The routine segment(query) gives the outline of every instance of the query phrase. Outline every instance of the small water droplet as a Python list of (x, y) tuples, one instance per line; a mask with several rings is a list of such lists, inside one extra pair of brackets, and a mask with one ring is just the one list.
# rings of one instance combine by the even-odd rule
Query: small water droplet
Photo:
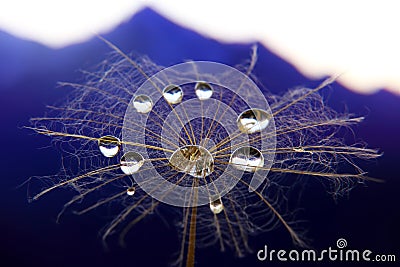
[(264, 110), (258, 109), (248, 109), (240, 114), (238, 117), (237, 122), (238, 127), (241, 132), (247, 133), (249, 134), (261, 131), (267, 127), (269, 123), (270, 119), (270, 115)]
[(150, 97), (146, 95), (139, 95), (135, 97), (133, 101), (134, 108), (140, 113), (146, 113), (150, 112), (153, 106), (153, 103)]
[(264, 163), (264, 158), (260, 151), (257, 149), (249, 146), (245, 146), (237, 149), (233, 152), (230, 158), (230, 163), (237, 169), (249, 172), (254, 172), (256, 171), (258, 167), (263, 167)]
[(206, 100), (210, 98), (211, 98), (212, 94), (213, 94), (213, 90), (210, 84), (209, 84), (205, 82), (197, 82), (195, 86), (195, 92), (199, 100)]
[(121, 169), (125, 174), (130, 175), (137, 172), (144, 163), (144, 159), (142, 155), (136, 152), (127, 152), (122, 156), (120, 161), (121, 167)]
[(135, 187), (133, 186), (127, 189), (127, 195), (132, 196), (135, 194)]
[(219, 198), (215, 200), (210, 202), (210, 207), (211, 211), (215, 214), (219, 214), (224, 208), (224, 206), (223, 206), (221, 198)]
[(120, 140), (116, 137), (109, 135), (105, 136), (104, 136), (98, 139), (98, 145), (101, 152), (105, 157), (112, 157), (116, 155), (119, 151), (120, 147)]
[(179, 86), (175, 85), (168, 85), (170, 86), (165, 87), (162, 94), (163, 94), (163, 96), (169, 104), (177, 104), (181, 102), (183, 96), (183, 92), (181, 88)]

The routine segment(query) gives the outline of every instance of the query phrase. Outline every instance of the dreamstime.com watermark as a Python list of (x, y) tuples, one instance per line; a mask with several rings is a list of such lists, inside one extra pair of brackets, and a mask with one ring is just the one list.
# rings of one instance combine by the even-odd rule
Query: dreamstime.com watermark
[(347, 261), (352, 262), (363, 261), (386, 262), (396, 262), (396, 256), (393, 254), (375, 254), (370, 250), (346, 249), (347, 245), (347, 241), (343, 238), (339, 238), (336, 243), (336, 247), (330, 247), (321, 251), (317, 251), (312, 249), (296, 250), (291, 250), (289, 251), (281, 249), (282, 250), (269, 250), (267, 245), (262, 249), (257, 252), (257, 256), (258, 260), (263, 261), (290, 261), (297, 262), (301, 261), (305, 262), (324, 261)]

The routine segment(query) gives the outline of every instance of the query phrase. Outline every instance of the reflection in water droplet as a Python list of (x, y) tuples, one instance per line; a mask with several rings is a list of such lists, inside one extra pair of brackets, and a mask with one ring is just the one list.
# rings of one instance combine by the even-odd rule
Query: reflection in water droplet
[(116, 155), (119, 151), (120, 147), (120, 140), (116, 137), (109, 135), (105, 136), (104, 136), (98, 139), (98, 145), (101, 152), (105, 157), (112, 157)]
[(212, 94), (213, 94), (213, 90), (210, 84), (209, 84), (205, 82), (197, 82), (195, 86), (195, 92), (199, 100), (206, 100), (210, 98), (211, 98)]
[(241, 132), (247, 133), (249, 134), (261, 131), (267, 127), (269, 123), (270, 119), (270, 115), (264, 110), (258, 109), (250, 109), (243, 112), (238, 116), (237, 123), (238, 127)]
[(146, 113), (150, 112), (153, 106), (153, 103), (149, 96), (145, 95), (139, 95), (135, 97), (133, 101), (134, 108), (140, 113)]
[(129, 175), (134, 173), (137, 172), (144, 163), (144, 159), (143, 156), (136, 152), (126, 152), (122, 157), (120, 161), (121, 167), (121, 169), (124, 173)]
[(133, 186), (127, 189), (127, 195), (132, 196), (135, 194), (135, 187)]
[(208, 150), (201, 146), (195, 145), (190, 145), (179, 148), (175, 151), (171, 156), (169, 160), (170, 165), (174, 168), (180, 172), (186, 173), (194, 177), (203, 178), (207, 176), (214, 171), (214, 162), (213, 158), (211, 154)]
[(221, 198), (219, 198), (215, 200), (210, 202), (210, 207), (211, 211), (215, 214), (219, 214), (224, 208), (224, 206), (223, 206)]
[(183, 92), (181, 88), (179, 86), (175, 85), (170, 85), (166, 87), (165, 87), (163, 91), (163, 96), (169, 104), (177, 104), (181, 102), (183, 96)]
[(237, 169), (249, 172), (254, 172), (256, 171), (258, 167), (263, 167), (264, 163), (264, 158), (260, 151), (257, 149), (249, 146), (245, 146), (237, 149), (233, 152), (230, 158), (230, 163)]

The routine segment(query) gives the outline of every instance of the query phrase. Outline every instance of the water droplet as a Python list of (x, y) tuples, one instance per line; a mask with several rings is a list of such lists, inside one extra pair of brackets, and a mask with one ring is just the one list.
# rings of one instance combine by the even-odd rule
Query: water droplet
[(179, 86), (175, 85), (170, 85), (166, 87), (165, 87), (163, 91), (163, 96), (169, 104), (177, 104), (181, 102), (183, 96), (183, 92), (181, 88)]
[(189, 145), (180, 148), (175, 151), (170, 158), (169, 161), (172, 167), (173, 167), (180, 172), (186, 173), (194, 177), (202, 178), (208, 176), (214, 169), (214, 161), (212, 156), (208, 150), (201, 146), (195, 145)]
[(230, 158), (230, 163), (237, 169), (249, 172), (254, 172), (256, 171), (258, 167), (263, 167), (264, 163), (264, 158), (260, 151), (257, 149), (249, 146), (245, 146), (237, 149), (233, 152)]
[(133, 186), (127, 189), (127, 195), (132, 196), (135, 194), (135, 187)]
[(219, 214), (224, 208), (224, 206), (223, 206), (221, 198), (219, 198), (215, 200), (210, 202), (210, 207), (211, 211), (215, 214)]
[(109, 135), (105, 136), (104, 136), (98, 139), (98, 145), (101, 152), (105, 157), (112, 157), (116, 155), (119, 151), (120, 147), (120, 140), (116, 137)]
[(126, 152), (122, 157), (120, 161), (121, 167), (121, 169), (125, 174), (130, 175), (138, 171), (140, 168), (144, 163), (144, 159), (142, 155), (136, 152)]
[(146, 113), (150, 112), (153, 106), (153, 103), (150, 97), (146, 95), (138, 95), (134, 98), (133, 102), (134, 108), (140, 113)]
[(248, 109), (240, 114), (238, 117), (237, 122), (238, 127), (241, 132), (247, 133), (249, 134), (261, 131), (267, 127), (269, 123), (270, 119), (270, 115), (264, 110), (258, 109)]
[(212, 94), (213, 94), (213, 90), (210, 84), (209, 84), (205, 82), (197, 82), (195, 86), (195, 92), (199, 100), (206, 100), (210, 98), (211, 98)]

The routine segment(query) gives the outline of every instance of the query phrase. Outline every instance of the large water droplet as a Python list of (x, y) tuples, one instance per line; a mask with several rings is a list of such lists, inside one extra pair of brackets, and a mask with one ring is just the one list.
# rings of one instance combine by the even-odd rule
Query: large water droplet
[(213, 90), (210, 84), (209, 84), (205, 82), (197, 82), (195, 86), (195, 92), (199, 100), (206, 100), (210, 98), (211, 98), (212, 94), (213, 94)]
[(132, 196), (135, 194), (135, 190), (136, 191), (134, 186), (133, 186), (127, 189), (127, 195)]
[(240, 114), (238, 117), (237, 122), (238, 127), (241, 132), (247, 133), (249, 134), (261, 131), (267, 127), (269, 123), (270, 119), (270, 115), (264, 110), (260, 109), (248, 109)]
[(253, 147), (248, 146), (244, 146), (237, 149), (233, 152), (230, 158), (230, 163), (237, 169), (249, 172), (254, 172), (256, 171), (258, 167), (263, 167), (264, 163), (264, 158), (260, 151), (257, 149)]
[(190, 145), (179, 148), (175, 151), (169, 159), (170, 165), (180, 172), (186, 173), (194, 177), (202, 178), (208, 176), (214, 169), (214, 162), (213, 158), (211, 154), (208, 150), (201, 146), (195, 145)]
[(98, 145), (101, 152), (105, 157), (112, 157), (116, 155), (119, 151), (120, 147), (120, 140), (116, 137), (109, 135), (105, 136), (104, 136), (98, 139)]
[(210, 210), (215, 214), (219, 214), (224, 208), (224, 206), (223, 206), (221, 198), (219, 198), (215, 200), (210, 202)]
[(140, 113), (146, 113), (150, 112), (153, 106), (153, 103), (150, 97), (146, 95), (139, 95), (135, 97), (133, 101), (134, 108)]
[(183, 92), (181, 88), (179, 86), (175, 85), (170, 85), (166, 87), (165, 87), (163, 91), (163, 96), (169, 104), (177, 104), (181, 102), (183, 96)]
[(140, 168), (144, 163), (144, 159), (142, 155), (136, 152), (127, 152), (122, 156), (120, 161), (121, 167), (121, 169), (125, 174), (130, 175), (138, 171)]

